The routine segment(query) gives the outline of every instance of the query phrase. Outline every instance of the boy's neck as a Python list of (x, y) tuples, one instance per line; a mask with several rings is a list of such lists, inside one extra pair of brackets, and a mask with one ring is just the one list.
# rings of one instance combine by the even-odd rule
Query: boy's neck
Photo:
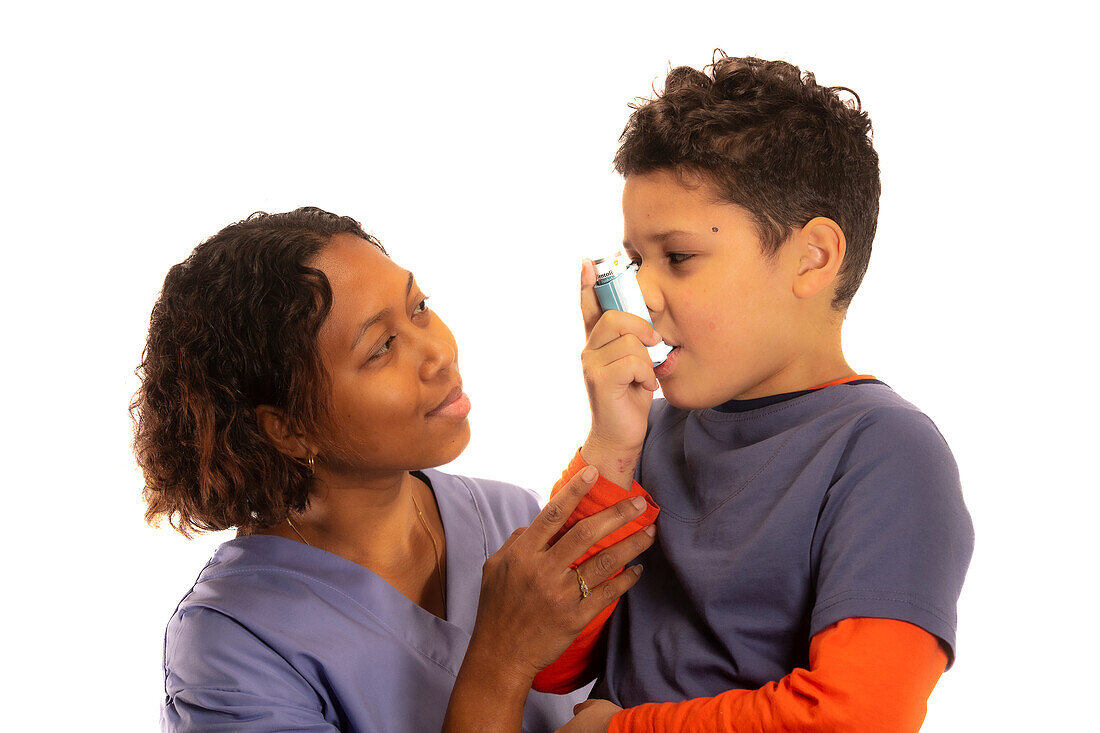
[(746, 400), (806, 390), (854, 375), (856, 371), (847, 363), (842, 350), (840, 328), (823, 335), (813, 344), (809, 338), (801, 340), (806, 346), (795, 353), (780, 367), (755, 384), (728, 399)]
[(883, 383), (873, 375), (863, 374), (857, 374), (813, 386), (807, 389), (799, 390), (751, 399), (734, 399), (715, 406), (710, 409), (723, 413), (745, 413), (764, 408), (769, 408), (796, 398), (812, 394), (828, 387), (844, 384), (850, 384)]

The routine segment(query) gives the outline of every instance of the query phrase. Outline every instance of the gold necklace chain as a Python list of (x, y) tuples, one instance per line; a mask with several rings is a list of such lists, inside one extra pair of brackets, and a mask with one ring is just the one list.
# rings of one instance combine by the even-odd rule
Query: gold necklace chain
[[(412, 494), (412, 499), (420, 521), (428, 535), (433, 547), (433, 556), (435, 560), (440, 589), (442, 604), (446, 609), (446, 592), (445, 585), (446, 581), (441, 568), (441, 561), (439, 548), (433, 533), (431, 531), (416, 499), (415, 494)], [(289, 526), (301, 541), (308, 546), (313, 546), (304, 537), (296, 527), (288, 516), (286, 521)]]
[(437, 572), (438, 576), (442, 603), (444, 608), (446, 608), (446, 594), (445, 585), (446, 581), (441, 568), (441, 560), (439, 548), (433, 534), (430, 529), (413, 492), (412, 497), (413, 502), (421, 522), (431, 541), (433, 548), (433, 553), (436, 563)]
[(292, 530), (298, 537), (302, 542), (308, 546), (312, 546), (297, 529), (288, 516), (286, 521)]

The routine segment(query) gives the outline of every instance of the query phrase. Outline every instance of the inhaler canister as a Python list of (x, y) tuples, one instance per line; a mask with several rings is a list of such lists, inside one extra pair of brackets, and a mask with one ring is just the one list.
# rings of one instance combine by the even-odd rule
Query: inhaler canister
[[(594, 259), (597, 278), (595, 288), (596, 294), (603, 310), (617, 310), (631, 313), (644, 319), (653, 326), (636, 277), (636, 267), (620, 251), (611, 256)], [(663, 341), (647, 349), (654, 367), (659, 366), (666, 358), (672, 349)]]

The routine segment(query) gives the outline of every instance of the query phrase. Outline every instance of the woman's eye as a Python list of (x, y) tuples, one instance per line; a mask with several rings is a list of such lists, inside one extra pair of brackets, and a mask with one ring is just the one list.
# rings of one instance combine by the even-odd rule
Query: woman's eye
[(369, 357), (368, 361), (373, 361), (385, 355), (390, 350), (392, 342), (395, 340), (396, 336), (390, 336), (384, 344), (373, 354)]
[(429, 296), (425, 296), (417, 305), (414, 309), (413, 313), (416, 314), (422, 313), (427, 311), (428, 309), (426, 304)]
[(695, 256), (692, 254), (671, 252), (666, 255), (671, 265), (679, 265)]

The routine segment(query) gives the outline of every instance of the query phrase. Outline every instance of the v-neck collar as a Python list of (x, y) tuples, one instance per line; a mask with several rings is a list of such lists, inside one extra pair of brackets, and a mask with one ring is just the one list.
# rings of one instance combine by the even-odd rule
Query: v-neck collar
[(426, 477), (436, 499), (444, 529), (446, 550), (446, 567), (447, 621), (464, 630), (467, 634), (471, 633), (474, 625), (480, 593), (482, 567), (489, 554), (486, 528), (472, 491), (461, 478), (430, 469), (421, 472)]
[(457, 674), (474, 625), (480, 591), (481, 568), (488, 555), (485, 527), (472, 492), (459, 478), (431, 470), (423, 472), (436, 499), (445, 532), (447, 619), (441, 619), (412, 601), (372, 570), (328, 551), (275, 535), (253, 535), (228, 541), (220, 547), (200, 578), (212, 578), (230, 574), (258, 572), (269, 570), (300, 575), (346, 598), (388, 628), (396, 636), (438, 664)]

